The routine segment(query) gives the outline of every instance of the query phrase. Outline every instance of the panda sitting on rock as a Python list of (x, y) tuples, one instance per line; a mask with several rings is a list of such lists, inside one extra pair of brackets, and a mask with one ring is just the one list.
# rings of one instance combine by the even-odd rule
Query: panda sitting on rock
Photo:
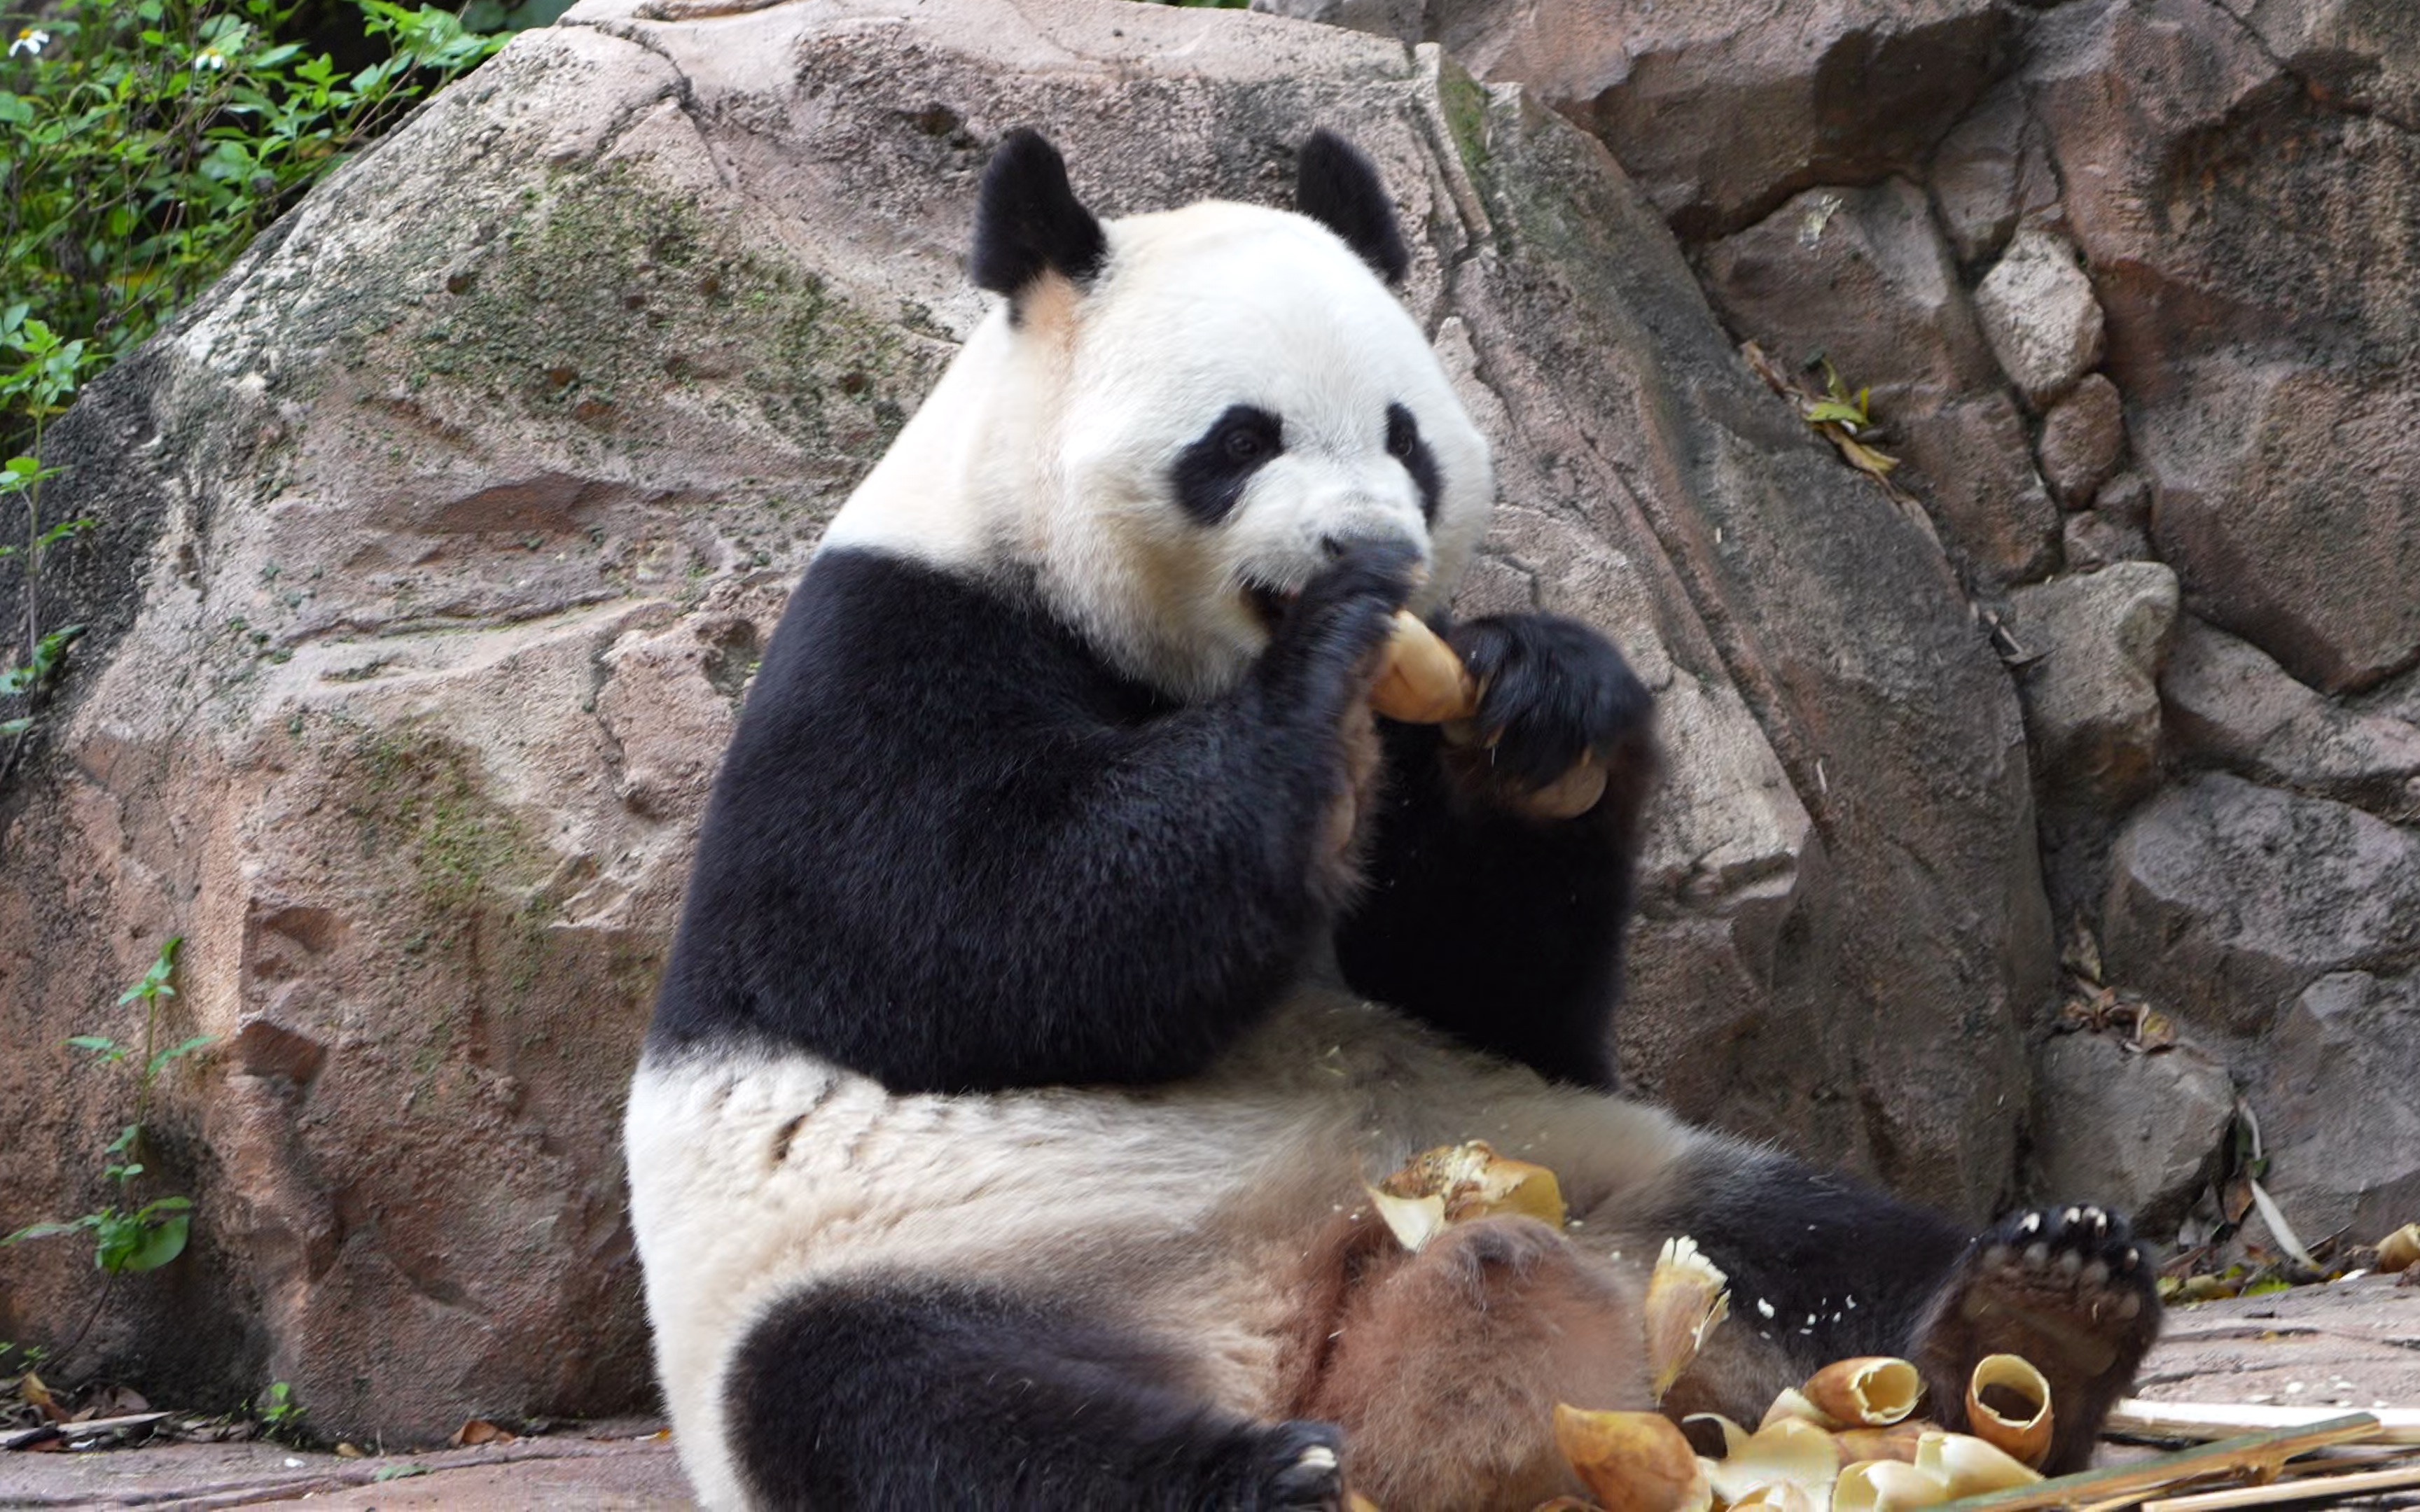
[[(1388, 290), (1408, 261), (1392, 208), (1368, 160), (1326, 132), (1302, 148), (1296, 211), (1215, 203), (1101, 223), (1077, 199), (1051, 146), (1020, 131), (1000, 147), (980, 192), (971, 273), (1003, 299), (829, 530), (760, 667), (718, 783), (628, 1118), (632, 1208), (660, 1375), (687, 1472), (711, 1506), (1337, 1508), (1348, 1485), (1388, 1508), (1526, 1506), (1572, 1488), (1552, 1442), (1552, 1406), (1650, 1406), (1638, 1300), (1661, 1240), (1688, 1234), (1730, 1278), (1734, 1313), (1663, 1405), (1755, 1418), (1776, 1391), (1848, 1354), (1901, 1353), (1923, 1368), (1937, 1418), (1957, 1425), (1966, 1369), (1984, 1352), (2021, 1351), (2045, 1370), (2059, 1404), (2052, 1470), (2078, 1467), (2158, 1325), (2149, 1269), (2118, 1217), (2089, 1208), (2016, 1214), (1981, 1238), (1867, 1189), (1615, 1097), (1608, 1045), (1643, 804), (1656, 762), (1648, 693), (1593, 629), (1543, 613), (1450, 622), (1445, 607), (1492, 502), (1490, 456), (1418, 327)], [(1478, 1137), (1554, 1170), (1576, 1221), (1567, 1231), (1511, 1215), (1456, 1225), (1414, 1255), (1374, 1221), (1362, 1187), (1420, 1150)], [(1371, 715), (1369, 690), (1399, 608), (1442, 630), (1481, 688), (1474, 743)], [(1605, 770), (1605, 795), (1575, 818), (1541, 817), (1533, 795), (1583, 759)]]

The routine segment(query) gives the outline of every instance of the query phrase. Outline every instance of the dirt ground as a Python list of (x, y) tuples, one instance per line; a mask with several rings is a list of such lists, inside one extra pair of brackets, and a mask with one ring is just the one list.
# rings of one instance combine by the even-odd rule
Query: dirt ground
[[(500, 1445), (357, 1459), (263, 1443), (167, 1444), (130, 1449), (0, 1455), (0, 1507), (146, 1507), (195, 1509), (302, 1503), (346, 1512), (437, 1507), (471, 1512), (686, 1508), (692, 1505), (668, 1439), (656, 1423), (633, 1420), (599, 1424)], [(2386, 1277), (2176, 1309), (2137, 1385), (2140, 1396), (2167, 1401), (2245, 1402), (2329, 1407), (2420, 1406), (2420, 1287), (2398, 1287)]]

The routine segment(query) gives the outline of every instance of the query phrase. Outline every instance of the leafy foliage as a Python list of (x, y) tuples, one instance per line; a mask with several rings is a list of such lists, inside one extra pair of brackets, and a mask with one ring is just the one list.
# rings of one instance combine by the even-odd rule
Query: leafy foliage
[[(434, 6), (343, 0), (371, 61), (352, 69), (294, 39), (306, 20), (327, 21), (332, 0), (57, 0), (15, 33), (0, 64), (0, 562), (13, 563), (23, 585), (13, 655), (0, 659), (0, 783), (13, 767), (79, 627), (49, 627), (42, 597), (43, 556), (97, 526), (94, 519), (45, 520), (42, 486), (63, 471), (42, 461), (45, 428), (85, 380), (126, 354), (224, 270), (259, 230), (349, 153), (393, 122), (420, 96), (478, 63), (503, 42)], [(540, 19), (553, 0), (490, 4), (498, 21)]]
[(76, 1035), (65, 1042), (103, 1066), (124, 1066), (134, 1078), (135, 1118), (104, 1149), (104, 1180), (116, 1187), (118, 1200), (72, 1219), (37, 1223), (0, 1239), (0, 1246), (85, 1232), (93, 1237), (96, 1266), (111, 1276), (153, 1271), (176, 1259), (185, 1249), (190, 1234), (192, 1200), (182, 1196), (162, 1196), (130, 1208), (132, 1185), (147, 1170), (139, 1155), (153, 1085), (169, 1067), (212, 1043), (209, 1036), (194, 1036), (163, 1048), (156, 1046), (162, 1000), (176, 996), (173, 979), (182, 936), (172, 936), (163, 944), (152, 964), (116, 1001), (120, 1008), (141, 1003), (146, 1012), (141, 1046), (128, 1046), (106, 1035)]
[(502, 39), (470, 31), (446, 9), (355, 0), (363, 30), (383, 57), (353, 71), (287, 38), (301, 6), (273, 0), (70, 0), (18, 35), (0, 100), (0, 172), (10, 191), (0, 214), (0, 306), (35, 309), (103, 364), (128, 351), (216, 276), (265, 224), (355, 147), (390, 124), (426, 90), (482, 60)]

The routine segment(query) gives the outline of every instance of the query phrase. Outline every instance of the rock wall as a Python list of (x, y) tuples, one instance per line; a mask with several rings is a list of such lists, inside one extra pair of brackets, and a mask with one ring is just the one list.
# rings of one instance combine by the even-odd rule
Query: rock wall
[(2303, 1236), (2372, 1237), (2420, 1208), (2404, 1084), (2420, 1072), (2420, 947), (2410, 893), (2420, 873), (2420, 34), (2407, 7), (2368, 0), (1950, 0), (1772, 8), (1469, 0), (1256, 0), (1257, 6), (1449, 48), (1483, 78), (1519, 85), (1603, 141), (1672, 227), (1728, 329), (1792, 368), (1829, 361), (1853, 390), (1870, 386), (1880, 448), (1900, 457), (2023, 693), (2039, 794), (2048, 895), (2085, 1008), (2104, 991), (2170, 1016), (2190, 1047), (2132, 1059), (2135, 1044), (2045, 1045), (2029, 1169), (2046, 1196), (2090, 1190), (2175, 1221), (2212, 1176), (2239, 1092), (2264, 1134), (2270, 1185)]
[[(2180, 199), (2168, 222), (2077, 202), (2093, 52), (2156, 33), (2180, 81), (2207, 45), (2273, 61), (2195, 140), (2265, 121), (2359, 140), (2383, 183), (2414, 71), (2350, 6), (2211, 18), (2089, 1), (2035, 19), (1966, 0), (1821, 7), (1807, 47), (1746, 8), (1588, 8), (1599, 30), (1479, 6), (1357, 18), (1435, 46), (1125, 0), (590, 0), (450, 90), (277, 226), (194, 311), (99, 384), (54, 432), (63, 511), (106, 523), (54, 590), (88, 608), (92, 631), (36, 759), (0, 803), (0, 1026), (21, 1047), (111, 1022), (115, 994), (170, 932), (189, 936), (171, 1026), (222, 1045), (171, 1080), (154, 1121), (168, 1180), (200, 1199), (191, 1257), (120, 1286), (86, 1347), (92, 1363), (163, 1390), (227, 1399), (289, 1382), (323, 1432), (425, 1439), (473, 1413), (609, 1412), (647, 1397), (615, 1126), (707, 782), (758, 648), (830, 511), (911, 409), (981, 309), (957, 263), (991, 143), (1035, 123), (1065, 147), (1079, 191), (1112, 214), (1210, 194), (1280, 202), (1314, 125), (1344, 131), (1376, 157), (1414, 232), (1407, 297), (1499, 451), (1505, 502), (1465, 605), (1577, 613), (1611, 630), (1657, 690), (1674, 774), (1658, 799), (1622, 1031), (1626, 1074), (1684, 1111), (1980, 1215), (2012, 1195), (2032, 1115), (2028, 1046), (2056, 1010), (2051, 907), (2098, 906), (2105, 873), (2208, 834), (2211, 804), (2318, 805), (2409, 838), (2419, 695), (2387, 619), (2304, 609), (2299, 640), (2242, 595), (2231, 563), (2284, 538), (2249, 519), (2220, 560), (2175, 545), (2187, 473), (2209, 491), (2275, 471), (2273, 453), (2194, 419), (2255, 372), (2310, 446), (2396, 393), (2308, 346), (2383, 296), (2350, 275), (2330, 285), (2335, 322), (2310, 323), (2261, 269), (2214, 259)], [(2411, 1007), (2403, 944), (2260, 977), (2275, 1031), (2226, 1041), (2237, 1075), (2326, 1076), (2347, 1035), (2382, 1086)], [(99, 1197), (85, 1158), (124, 1120), (116, 1085), (30, 1049), (0, 1064), (13, 1158), (0, 1163), (0, 1226), (82, 1209)], [(1786, 363), (1823, 344), (1905, 446), (1933, 523), (1913, 519), (1818, 440), (1733, 348), (1754, 334)], [(2127, 932), (2143, 909), (2221, 906), (2108, 888), (2112, 971), (2222, 985), (2258, 949)], [(0, 1335), (42, 1338), (81, 1319), (98, 1287), (66, 1247), (0, 1254)], [(2194, 294), (2267, 331), (2209, 346), (2188, 384), (2148, 344), (2195, 278), (2240, 277), (2288, 305)], [(2391, 457), (2336, 469), (2364, 568), (2412, 518), (2392, 509)], [(2008, 591), (2091, 560), (2140, 559), (2113, 583)], [(2110, 239), (2151, 293), (2114, 294)], [(2369, 179), (2311, 191), (2348, 215)]]

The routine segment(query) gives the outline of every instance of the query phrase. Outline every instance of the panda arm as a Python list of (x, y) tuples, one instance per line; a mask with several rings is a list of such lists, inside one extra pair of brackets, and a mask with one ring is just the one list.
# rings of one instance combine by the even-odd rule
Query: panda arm
[(1107, 670), (1074, 635), (1026, 601), (881, 552), (833, 550), (815, 559), (769, 649), (718, 785), (657, 1019), (659, 1040), (739, 1032), (810, 1048), (905, 1091), (1162, 1080), (1197, 1071), (1290, 987), (1327, 915), (1313, 866), (1324, 816), (1344, 783), (1341, 723), (1406, 583), (1407, 562), (1347, 563), (1315, 581), (1249, 679), (1225, 701), (1174, 708)]
[[(1476, 1046), (1524, 1063), (1553, 1079), (1605, 1088), (1614, 1085), (1609, 1020), (1621, 987), (1623, 933), (1632, 905), (1640, 810), (1656, 769), (1650, 698), (1616, 650), (1591, 628), (1552, 615), (1496, 616), (1452, 627), (1448, 638), (1486, 687), (1478, 724), (1499, 737), (1485, 749), (1454, 748), (1434, 728), (1382, 721), (1387, 778), (1364, 867), (1367, 889), (1337, 928), (1338, 958), (1350, 986)], [(1538, 820), (1516, 807), (1519, 794), (1551, 780), (1590, 749), (1608, 767), (1606, 794), (1590, 811), (1570, 820)]]

